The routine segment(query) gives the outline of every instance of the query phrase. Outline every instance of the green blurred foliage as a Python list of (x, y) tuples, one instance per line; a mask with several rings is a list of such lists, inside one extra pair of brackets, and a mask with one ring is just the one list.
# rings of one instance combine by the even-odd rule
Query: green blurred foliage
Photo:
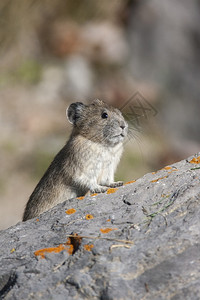
[(21, 62), (18, 66), (10, 70), (2, 72), (0, 72), (0, 86), (5, 86), (11, 84), (23, 83), (28, 84), (36, 84), (40, 81), (41, 77), (42, 69), (42, 65), (40, 64), (35, 60), (26, 60)]
[(36, 61), (30, 60), (26, 60), (28, 61), (24, 61), (15, 72), (14, 77), (18, 80), (26, 83), (35, 84), (39, 82), (41, 77), (41, 65)]

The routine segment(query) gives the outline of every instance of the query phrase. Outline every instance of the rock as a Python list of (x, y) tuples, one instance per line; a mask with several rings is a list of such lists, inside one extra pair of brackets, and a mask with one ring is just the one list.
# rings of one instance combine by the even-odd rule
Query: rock
[(200, 121), (198, 112), (199, 108), (199, 81), (200, 67), (199, 59), (200, 37), (200, 31), (199, 20), (200, 8), (199, 1), (193, 0), (189, 1), (169, 0), (162, 2), (158, 0), (146, 1), (135, 1), (126, 2), (130, 3), (127, 11), (129, 14), (129, 24), (127, 28), (127, 39), (129, 43), (131, 56), (130, 57), (128, 66), (130, 73), (137, 81), (159, 86), (160, 96), (158, 99), (160, 101), (159, 110), (159, 124), (165, 131), (165, 136), (168, 136), (168, 141), (173, 148), (173, 152), (179, 153), (179, 157), (184, 157), (199, 150), (200, 138), (199, 131)]
[(199, 203), (200, 195), (200, 152), (199, 154), (155, 172), (146, 175), (136, 181), (117, 189), (111, 189), (106, 193), (67, 200), (37, 218), (22, 223), (0, 232), (0, 299), (125, 299), (199, 299), (200, 291), (200, 244), (199, 240), (200, 230), (200, 207)]
[(92, 89), (93, 91), (94, 77), (92, 67), (89, 60), (83, 56), (79, 55), (72, 55), (68, 57), (64, 66), (64, 72), (62, 88), (62, 93), (63, 97), (66, 97), (66, 99), (70, 96), (71, 98), (83, 100), (81, 99), (87, 99), (91, 93)]
[(82, 28), (81, 35), (82, 41), (84, 41), (82, 49), (81, 53), (83, 53), (93, 61), (106, 65), (105, 64), (123, 65), (129, 54), (129, 49), (125, 38), (125, 34), (122, 28), (111, 22), (107, 21), (99, 21), (101, 22), (95, 21), (97, 22), (89, 22)]

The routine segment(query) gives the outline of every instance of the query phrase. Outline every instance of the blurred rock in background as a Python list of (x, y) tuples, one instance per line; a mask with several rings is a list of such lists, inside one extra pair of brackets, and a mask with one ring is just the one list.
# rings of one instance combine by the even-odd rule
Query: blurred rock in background
[[(156, 84), (160, 88), (159, 107), (159, 122), (162, 127), (165, 138), (170, 144), (170, 150), (172, 157), (174, 152), (174, 154), (182, 157), (199, 149), (200, 139), (199, 129), (200, 127), (200, 120), (198, 112), (200, 109), (200, 87), (199, 83), (200, 65), (200, 1), (195, 0), (189, 1), (168, 0), (163, 2), (155, 0), (149, 1), (129, 1), (127, 8), (129, 15), (126, 24), (129, 45), (131, 49), (132, 54), (129, 61), (129, 69), (133, 78), (139, 82), (147, 82), (151, 85)], [(162, 153), (164, 158), (166, 153)]]
[(163, 2), (156, 0), (117, 0), (112, 2), (87, 0), (46, 0), (42, 1), (22, 0), (18, 1), (1, 1), (0, 6), (0, 144), (1, 151), (0, 160), (0, 230), (21, 220), (24, 206), (33, 189), (54, 156), (64, 144), (69, 135), (71, 128), (65, 117), (65, 109), (72, 101), (82, 101), (86, 103), (97, 97), (123, 109), (124, 113), (129, 116), (130, 126), (129, 139), (116, 177), (126, 181), (142, 176), (146, 172), (155, 170), (199, 151), (200, 137), (199, 133), (200, 121), (199, 117), (200, 37), (200, 1), (196, 0), (187, 1), (169, 0)]

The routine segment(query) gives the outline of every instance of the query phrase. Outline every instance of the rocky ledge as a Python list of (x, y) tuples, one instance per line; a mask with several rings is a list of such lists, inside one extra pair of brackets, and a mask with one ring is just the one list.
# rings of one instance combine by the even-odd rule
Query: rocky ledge
[(17, 225), (0, 232), (0, 299), (123, 299), (187, 299), (192, 300), (200, 297), (200, 196), (200, 152), (199, 154), (155, 172), (147, 174), (134, 182), (130, 182), (117, 189), (109, 189), (107, 193), (72, 199), (58, 205), (39, 217)]

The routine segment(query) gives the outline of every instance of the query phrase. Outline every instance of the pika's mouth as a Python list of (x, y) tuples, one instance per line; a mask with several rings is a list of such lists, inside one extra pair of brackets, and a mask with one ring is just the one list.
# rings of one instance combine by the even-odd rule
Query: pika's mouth
[(117, 135), (113, 136), (113, 138), (123, 137), (124, 139), (125, 135), (122, 131), (122, 133)]
[(111, 137), (110, 135), (110, 139), (116, 144), (117, 143), (123, 142), (123, 141), (127, 135), (127, 128), (125, 125), (122, 129), (122, 125), (121, 128), (116, 128), (115, 131)]

